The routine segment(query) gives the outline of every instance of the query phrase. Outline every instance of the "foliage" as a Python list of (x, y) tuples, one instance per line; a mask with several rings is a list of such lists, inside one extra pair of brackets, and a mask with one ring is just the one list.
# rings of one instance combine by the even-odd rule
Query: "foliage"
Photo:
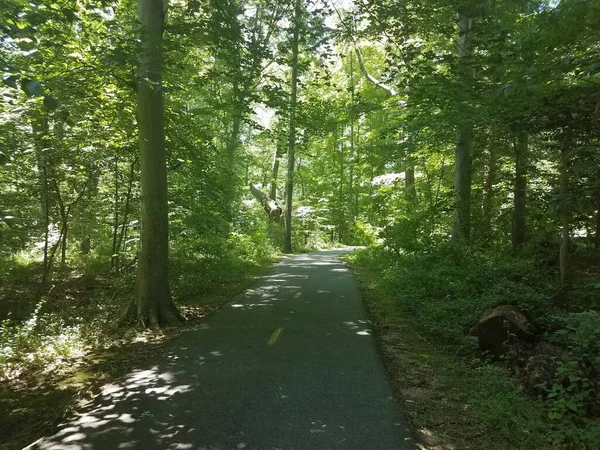
[(544, 266), (535, 266), (532, 260), (520, 259), (471, 247), (445, 245), (426, 253), (397, 253), (380, 247), (359, 252), (353, 257), (357, 265), (367, 267), (377, 278), (380, 288), (394, 299), (396, 308), (425, 336), (434, 340), (450, 354), (473, 355), (477, 352), (475, 342), (468, 332), (485, 311), (500, 305), (515, 305), (528, 315), (541, 333), (545, 330), (553, 342), (565, 350), (553, 359), (557, 367), (553, 379), (540, 386), (547, 391), (545, 399), (548, 406), (547, 425), (553, 430), (550, 438), (556, 445), (566, 442), (574, 448), (585, 448), (596, 441), (600, 429), (597, 424), (599, 387), (598, 382), (598, 334), (600, 330), (599, 314), (593, 309), (570, 314), (552, 305), (551, 297), (558, 287)]
[(548, 424), (548, 407), (541, 401), (527, 397), (522, 391), (518, 383), (502, 366), (482, 364), (469, 353), (462, 352), (458, 356), (455, 345), (447, 345), (435, 334), (436, 330), (423, 330), (422, 322), (404, 309), (404, 292), (399, 299), (398, 293), (390, 290), (390, 283), (380, 274), (387, 260), (381, 261), (383, 254), (366, 250), (353, 253), (347, 257), (358, 280), (378, 336), (384, 359), (399, 391), (407, 406), (406, 411), (416, 430), (424, 447), (487, 448), (494, 450), (550, 448), (550, 442), (558, 437)]
[[(410, 0), (300, 1), (301, 14), (296, 24), (293, 3), (274, 0), (170, 1), (164, 32), (164, 66), (159, 91), (164, 99), (170, 259), (160, 263), (169, 269), (173, 297), (184, 310), (206, 295), (224, 294), (271, 261), (283, 243), (281, 222), (267, 218), (246, 186), (252, 182), (281, 205), (291, 200), (294, 251), (349, 245), (381, 246), (358, 257), (379, 269), (386, 291), (403, 299), (398, 307), (424, 331), (458, 352), (472, 352), (475, 342), (465, 333), (485, 310), (496, 305), (515, 305), (570, 356), (555, 361), (558, 375), (548, 393), (556, 426), (572, 444), (593, 439), (582, 431), (597, 413), (597, 326), (600, 236), (599, 183), (600, 105), (600, 7), (597, 0), (531, 0), (516, 2)], [(141, 190), (136, 94), (139, 83), (141, 33), (134, 0), (4, 0), (0, 13), (0, 305), (2, 357), (7, 364), (40, 365), (59, 359), (68, 360), (111, 334), (132, 332), (103, 327), (116, 319), (133, 295), (140, 248)], [(291, 79), (294, 28), (299, 32), (294, 142), (289, 142)], [(289, 199), (283, 194), (290, 146), (295, 148), (294, 193)], [(452, 227), (465, 210), (471, 237), (450, 244)], [(457, 33), (456, 14), (471, 21), (473, 28)], [(469, 149), (460, 172), (459, 147)], [(469, 37), (473, 52), (456, 45)], [(571, 434), (571, 422), (579, 425), (577, 436)]]

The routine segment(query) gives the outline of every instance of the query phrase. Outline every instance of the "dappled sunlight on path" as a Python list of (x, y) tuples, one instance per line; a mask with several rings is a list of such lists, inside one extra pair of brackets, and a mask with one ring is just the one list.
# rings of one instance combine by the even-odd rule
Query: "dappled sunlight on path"
[(254, 286), (218, 312), (165, 346), (162, 354), (148, 365), (132, 372), (119, 383), (105, 386), (101, 394), (61, 426), (54, 436), (40, 440), (29, 448), (69, 450), (142, 448), (147, 449), (408, 449), (413, 448), (412, 435), (392, 398), (386, 376), (376, 351), (369, 322), (350, 273), (336, 257), (340, 250), (287, 257)]

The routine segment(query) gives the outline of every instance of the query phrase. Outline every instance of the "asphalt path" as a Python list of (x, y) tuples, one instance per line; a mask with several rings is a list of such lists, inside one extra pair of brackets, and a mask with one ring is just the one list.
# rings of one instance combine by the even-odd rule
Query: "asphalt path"
[(185, 449), (226, 450), (231, 449), (284, 450), (368, 449), (395, 450), (415, 449), (413, 435), (391, 391), (387, 375), (380, 359), (360, 294), (348, 269), (337, 257), (345, 251), (335, 250), (287, 257), (250, 289), (194, 328), (166, 344), (160, 356), (127, 376), (118, 384), (106, 386), (101, 394), (70, 420), (62, 424), (54, 436), (44, 438), (28, 447), (34, 449)]

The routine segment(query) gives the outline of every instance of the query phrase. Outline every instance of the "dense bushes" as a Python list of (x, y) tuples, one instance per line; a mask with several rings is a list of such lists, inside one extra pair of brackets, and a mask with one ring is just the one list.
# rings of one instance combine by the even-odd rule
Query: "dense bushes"
[[(55, 269), (52, 279), (52, 290), (38, 297), (37, 291), (40, 279), (40, 263), (32, 257), (36, 252), (23, 251), (0, 262), (0, 379), (19, 376), (25, 369), (51, 368), (80, 357), (93, 349), (111, 345), (136, 334), (136, 330), (114, 326), (135, 291), (135, 255), (127, 255), (127, 264), (118, 275), (111, 267), (111, 250), (109, 246), (98, 245), (87, 255), (78, 254), (74, 249), (66, 265)], [(217, 308), (222, 301), (242, 287), (253, 277), (270, 265), (277, 253), (268, 235), (268, 226), (259, 207), (252, 204), (240, 212), (235, 229), (216, 230), (209, 234), (202, 228), (203, 238), (194, 231), (194, 224), (201, 229), (203, 224), (194, 223), (195, 216), (182, 215), (181, 220), (171, 231), (176, 236), (171, 247), (170, 280), (172, 293), (185, 315), (204, 314), (206, 309)], [(208, 306), (206, 296), (212, 296)]]
[(570, 292), (559, 289), (555, 275), (535, 258), (517, 258), (497, 252), (486, 251), (475, 247), (466, 248), (449, 244), (421, 253), (403, 253), (383, 248), (375, 248), (362, 251), (356, 257), (359, 264), (367, 265), (380, 275), (383, 288), (396, 298), (398, 308), (411, 320), (416, 328), (451, 353), (480, 358), (475, 339), (468, 332), (485, 311), (500, 305), (514, 305), (524, 312), (536, 327), (538, 340), (548, 342), (557, 347), (557, 353), (547, 363), (552, 366), (552, 376), (539, 387), (538, 394), (545, 399), (548, 406), (547, 420), (555, 443), (566, 442), (574, 448), (590, 448), (592, 442), (600, 442), (600, 427), (598, 423), (600, 386), (598, 380), (600, 368), (600, 316), (597, 311), (599, 298), (592, 278), (578, 280), (578, 286), (588, 286), (587, 290), (581, 288)]

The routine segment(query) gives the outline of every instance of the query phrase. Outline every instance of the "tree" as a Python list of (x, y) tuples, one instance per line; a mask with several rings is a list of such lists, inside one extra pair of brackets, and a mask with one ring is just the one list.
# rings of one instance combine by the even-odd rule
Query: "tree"
[[(460, 240), (468, 240), (470, 236), (470, 231), (472, 164), (473, 126), (470, 118), (463, 118), (458, 125), (456, 135), (455, 165), (454, 172), (454, 205), (452, 235), (453, 239)], [(473, 52), (472, 41), (472, 31), (474, 23), (474, 19), (464, 6), (460, 4), (458, 14), (458, 52), (459, 56), (458, 69), (459, 82), (462, 97), (467, 96), (471, 89), (472, 70), (470, 66)]]
[(172, 301), (168, 275), (169, 251), (167, 172), (165, 147), (162, 72), (162, 38), (165, 21), (167, 3), (163, 0), (138, 0), (138, 17), (141, 25), (140, 32), (141, 45), (140, 49), (138, 82), (137, 87), (141, 185), (141, 216), (140, 249), (138, 266), (137, 297), (130, 307), (140, 325), (146, 327), (155, 327), (165, 325), (179, 325), (183, 319)]
[(285, 221), (284, 244), (283, 252), (287, 253), (292, 253), (292, 220), (294, 173), (295, 156), (296, 134), (296, 105), (297, 101), (298, 69), (299, 37), (301, 25), (302, 5), (302, 0), (295, 0), (294, 23), (292, 42), (291, 73), (291, 85), (289, 113), (288, 155), (288, 162), (285, 193), (286, 193)]

